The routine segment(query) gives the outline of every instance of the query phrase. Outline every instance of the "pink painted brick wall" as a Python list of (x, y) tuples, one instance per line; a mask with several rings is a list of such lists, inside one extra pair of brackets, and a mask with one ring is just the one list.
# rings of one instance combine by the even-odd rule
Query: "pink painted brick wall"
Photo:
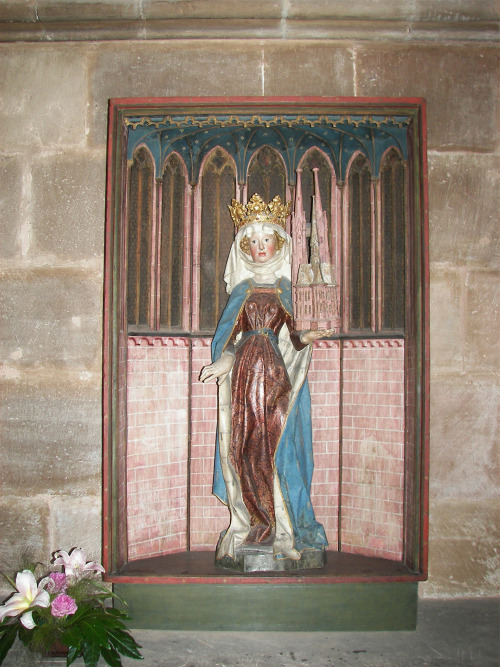
[(308, 378), (311, 393), (313, 434), (314, 470), (311, 497), (317, 520), (324, 525), (327, 536), (330, 550), (336, 550), (338, 545), (338, 508), (339, 486), (339, 447), (340, 349), (339, 341), (325, 341), (315, 342)]
[(187, 504), (188, 398), (189, 340), (184, 338), (135, 337), (129, 338), (128, 351), (128, 436), (127, 459), (128, 511), (128, 558), (133, 559), (175, 552), (186, 548)]
[(361, 340), (344, 342), (343, 371), (342, 442), (341, 523), (342, 551), (382, 557), (398, 560), (402, 559), (403, 536), (404, 450), (404, 351), (403, 340)]
[(229, 525), (229, 512), (226, 506), (212, 495), (213, 469), (217, 420), (217, 385), (213, 382), (203, 384), (198, 378), (203, 366), (210, 363), (210, 347), (211, 339), (193, 339), (192, 372), (192, 422), (191, 463), (190, 534), (190, 545), (192, 550), (213, 550), (217, 542), (220, 532)]
[[(229, 510), (211, 493), (217, 413), (217, 386), (213, 383), (203, 384), (198, 379), (201, 368), (210, 362), (210, 338), (159, 338), (133, 337), (128, 342), (128, 443), (127, 466), (128, 502), (128, 546), (130, 559), (152, 556), (187, 549), (214, 550), (220, 532), (229, 524)], [(339, 445), (340, 417), (342, 413), (341, 550), (395, 559), (402, 556), (404, 448), (404, 350), (402, 341), (363, 341), (343, 342), (343, 403), (340, 407), (340, 341), (319, 341), (315, 343), (309, 375), (311, 393), (315, 468), (312, 487), (312, 499), (317, 518), (325, 527), (331, 549), (337, 549), (339, 541)], [(190, 344), (192, 355), (190, 387), (188, 382)], [(191, 435), (187, 432), (190, 414)], [(191, 394), (191, 410), (189, 414), (189, 390)]]

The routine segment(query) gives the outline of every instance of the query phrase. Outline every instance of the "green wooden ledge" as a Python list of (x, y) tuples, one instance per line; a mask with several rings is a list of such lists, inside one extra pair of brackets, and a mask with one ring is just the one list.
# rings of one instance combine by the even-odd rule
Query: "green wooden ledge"
[(388, 583), (285, 584), (235, 584), (231, 585), (211, 584), (114, 584), (114, 591), (127, 602), (131, 618), (130, 628), (141, 629), (231, 631), (374, 631), (414, 630), (416, 626), (418, 595), (418, 584), (414, 581)]

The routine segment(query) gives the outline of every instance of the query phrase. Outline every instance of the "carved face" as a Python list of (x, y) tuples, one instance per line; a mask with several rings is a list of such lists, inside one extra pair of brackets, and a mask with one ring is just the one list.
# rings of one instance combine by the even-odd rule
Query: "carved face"
[(250, 253), (253, 261), (257, 263), (264, 263), (271, 259), (276, 253), (276, 238), (274, 233), (258, 232), (249, 237), (249, 243)]

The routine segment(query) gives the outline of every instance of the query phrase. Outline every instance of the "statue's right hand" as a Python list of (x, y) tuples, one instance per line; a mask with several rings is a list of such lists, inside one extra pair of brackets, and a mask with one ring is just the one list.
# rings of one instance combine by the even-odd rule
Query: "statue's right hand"
[(201, 371), (199, 378), (202, 382), (209, 382), (216, 379), (220, 385), (231, 370), (234, 362), (234, 356), (228, 353), (224, 353), (218, 360), (211, 364), (204, 367)]

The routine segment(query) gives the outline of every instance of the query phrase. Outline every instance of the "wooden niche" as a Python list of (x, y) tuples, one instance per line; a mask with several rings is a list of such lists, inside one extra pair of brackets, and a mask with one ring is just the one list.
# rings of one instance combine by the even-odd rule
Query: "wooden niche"
[[(410, 629), (416, 624), (417, 584), (427, 574), (428, 358), (428, 275), (425, 104), (421, 99), (150, 98), (110, 100), (109, 117), (104, 332), (104, 560), (109, 580), (128, 601), (136, 627), (273, 630)], [(223, 281), (224, 266), (234, 233), (227, 205), (233, 197), (244, 204), (255, 191), (268, 201), (277, 194), (294, 205), (288, 222), (295, 248), (292, 279), (297, 321), (307, 324), (312, 312), (321, 311), (336, 335), (315, 343), (310, 370), (315, 468), (312, 497), (317, 519), (324, 525), (329, 543), (326, 566), (320, 570), (274, 573), (232, 573), (215, 567), (214, 552), (219, 533), (228, 525), (228, 510), (211, 493), (217, 409), (216, 385), (198, 382), (199, 370), (210, 360), (210, 341), (227, 298)], [(308, 286), (306, 275), (312, 228), (326, 276), (323, 285)]]

